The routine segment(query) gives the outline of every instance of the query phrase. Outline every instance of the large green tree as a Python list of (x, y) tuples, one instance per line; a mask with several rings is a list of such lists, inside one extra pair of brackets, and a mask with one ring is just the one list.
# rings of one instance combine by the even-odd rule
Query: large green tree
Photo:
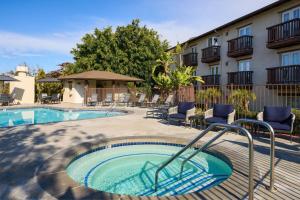
[(126, 26), (118, 26), (114, 32), (110, 26), (101, 30), (97, 29), (92, 33), (85, 35), (82, 39), (82, 43), (77, 44), (76, 48), (73, 48), (71, 52), (74, 56), (75, 63), (69, 64), (65, 69), (66, 74), (76, 73), (91, 70), (106, 70), (115, 72), (144, 79), (146, 83), (150, 84), (152, 80), (151, 76), (152, 72), (152, 68), (165, 50), (169, 47), (167, 41), (161, 41), (157, 32), (144, 26), (141, 26), (139, 20), (132, 20), (132, 23)]

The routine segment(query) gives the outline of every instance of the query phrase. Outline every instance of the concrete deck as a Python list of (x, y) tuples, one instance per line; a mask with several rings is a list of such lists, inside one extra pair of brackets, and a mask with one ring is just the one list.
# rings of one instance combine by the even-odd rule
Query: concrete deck
[[(79, 121), (62, 122), (52, 124), (24, 126), (0, 129), (0, 199), (54, 199), (54, 197), (39, 187), (35, 174), (38, 167), (48, 158), (52, 155), (71, 146), (84, 142), (91, 142), (97, 140), (104, 140), (115, 137), (134, 136), (163, 136), (190, 139), (194, 137), (200, 131), (196, 129), (185, 128), (181, 126), (168, 125), (156, 119), (144, 119), (146, 109), (132, 108), (125, 108), (134, 112), (134, 114), (109, 118), (83, 120)], [(287, 140), (280, 139), (276, 139), (275, 182), (276, 192), (272, 193), (268, 192), (265, 187), (269, 182), (268, 176), (269, 158), (269, 138), (255, 138), (255, 164), (259, 171), (259, 176), (255, 176), (255, 199), (300, 199), (300, 143), (291, 143)], [(248, 156), (247, 141), (245, 137), (239, 135), (228, 133), (215, 143), (222, 148), (231, 149), (239, 152), (244, 155)], [(230, 199), (242, 196), (248, 197), (244, 195), (247, 191), (246, 182), (239, 182), (238, 177), (231, 177), (237, 181), (236, 188), (224, 188), (217, 193), (210, 193), (210, 199)], [(73, 108), (78, 107), (77, 105), (57, 105), (64, 107)], [(201, 199), (204, 197), (200, 195), (190, 197), (194, 199)], [(213, 133), (211, 133), (202, 140), (207, 140)], [(247, 166), (245, 166), (245, 171), (238, 172), (242, 174), (247, 172)], [(225, 196), (228, 192), (231, 196)], [(243, 169), (243, 165), (238, 168)], [(226, 155), (230, 158), (230, 154)]]

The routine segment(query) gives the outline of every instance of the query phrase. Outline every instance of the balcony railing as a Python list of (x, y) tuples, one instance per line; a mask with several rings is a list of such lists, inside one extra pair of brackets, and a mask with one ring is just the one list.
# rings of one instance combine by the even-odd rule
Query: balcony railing
[(270, 68), (267, 68), (267, 84), (291, 84), (300, 83), (300, 65), (293, 65), (289, 66), (286, 66)]
[(228, 41), (228, 51), (227, 55), (230, 57), (236, 57), (245, 55), (249, 55), (253, 53), (253, 47), (252, 42), (253, 36), (242, 36)]
[(201, 76), (202, 80), (203, 78), (204, 83), (201, 85), (206, 86), (215, 86), (220, 85), (220, 75), (208, 75), (204, 76)]
[(219, 61), (220, 59), (220, 46), (212, 46), (202, 49), (202, 56), (201, 60), (203, 63), (207, 63)]
[(267, 47), (272, 49), (284, 47), (300, 43), (300, 19), (295, 19), (276, 25), (267, 28), (268, 32), (268, 38)]
[(253, 71), (242, 71), (238, 72), (229, 72), (228, 75), (228, 85), (252, 85), (253, 83), (253, 78), (252, 80), (253, 75)]
[(198, 54), (196, 53), (190, 53), (183, 55), (183, 64), (186, 66), (197, 66), (198, 64)]

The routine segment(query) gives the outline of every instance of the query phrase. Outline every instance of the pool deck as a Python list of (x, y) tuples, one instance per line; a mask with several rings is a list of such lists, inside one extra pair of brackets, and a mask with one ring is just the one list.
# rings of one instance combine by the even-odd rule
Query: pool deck
[[(116, 117), (64, 122), (42, 125), (18, 126), (20, 127), (4, 128), (0, 129), (0, 199), (56, 199), (46, 191), (40, 187), (36, 174), (39, 167), (50, 157), (54, 154), (72, 146), (85, 142), (102, 141), (106, 141), (110, 138), (132, 136), (158, 136), (182, 138), (189, 140), (196, 136), (200, 131), (196, 129), (173, 125), (168, 125), (162, 121), (155, 119), (146, 119), (145, 114), (147, 109), (135, 108), (124, 108), (134, 113)], [(257, 169), (257, 173), (255, 173), (255, 199), (300, 199), (300, 144), (295, 142), (291, 143), (287, 140), (276, 138), (275, 179), (275, 186), (277, 190), (272, 193), (265, 189), (269, 182), (268, 169), (269, 171), (269, 138), (254, 137), (255, 151), (254, 161)], [(241, 136), (236, 134), (228, 133), (215, 142), (218, 149), (223, 149), (223, 153), (233, 161), (234, 168), (236, 176), (232, 176), (228, 182), (226, 181), (215, 189), (182, 197), (166, 198), (170, 199), (247, 199), (247, 175), (248, 169), (247, 162), (248, 150), (246, 137)], [(82, 106), (67, 104), (53, 105), (53, 106), (67, 108), (79, 108)], [(79, 197), (74, 194), (69, 194), (68, 199), (69, 197), (78, 198), (84, 198), (83, 192)], [(212, 132), (203, 138), (204, 141), (214, 134)], [(129, 198), (120, 196), (119, 199), (127, 199)], [(236, 152), (242, 155), (241, 157), (237, 156)], [(130, 198), (133, 199), (142, 199), (140, 198)]]

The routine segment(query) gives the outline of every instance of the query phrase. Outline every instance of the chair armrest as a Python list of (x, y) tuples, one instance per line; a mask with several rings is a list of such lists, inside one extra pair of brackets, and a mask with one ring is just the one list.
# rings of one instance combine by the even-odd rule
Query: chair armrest
[(227, 119), (227, 123), (229, 124), (233, 123), (235, 119), (235, 115), (236, 111), (235, 110), (229, 114)]
[(170, 107), (168, 110), (168, 114), (174, 114), (178, 113), (178, 106), (174, 106), (176, 107)]
[(291, 125), (290, 123), (291, 129), (291, 134), (293, 131), (293, 129), (294, 127), (293, 128), (295, 120), (296, 117), (294, 113), (291, 113)]
[(257, 120), (262, 121), (263, 121), (263, 112), (259, 112), (257, 115)]
[(213, 109), (210, 109), (204, 112), (204, 116), (205, 120), (207, 118), (213, 117)]
[(194, 108), (187, 110), (186, 115), (186, 122), (190, 121), (189, 120), (189, 117), (195, 115), (196, 108), (194, 106)]

